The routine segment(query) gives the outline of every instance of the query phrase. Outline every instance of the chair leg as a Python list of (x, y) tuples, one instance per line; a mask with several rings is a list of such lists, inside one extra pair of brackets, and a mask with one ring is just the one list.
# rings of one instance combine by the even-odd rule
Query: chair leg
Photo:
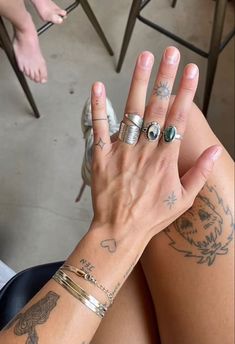
[(208, 60), (208, 64), (207, 68), (206, 81), (204, 95), (203, 108), (203, 112), (206, 118), (209, 105), (215, 74), (220, 50), (221, 39), (223, 30), (225, 15), (226, 10), (227, 0), (217, 0), (215, 6), (215, 11), (211, 39)]
[(38, 118), (40, 117), (40, 114), (36, 105), (26, 80), (23, 73), (19, 70), (12, 47), (12, 45), (8, 34), (2, 19), (0, 16), (0, 35), (1, 43), (2, 47), (6, 54), (12, 67), (13, 68), (18, 79), (30, 104), (33, 110), (35, 117)]
[(126, 27), (124, 36), (123, 40), (120, 54), (116, 70), (116, 71), (118, 74), (121, 70), (122, 66), (126, 53), (132, 34), (135, 24), (137, 16), (139, 12), (141, 6), (142, 0), (133, 0), (131, 8), (129, 14), (128, 21)]
[(99, 23), (87, 0), (80, 0), (80, 3), (83, 9), (90, 21), (98, 35), (102, 41), (108, 52), (112, 57), (114, 54), (112, 49), (106, 38), (104, 33)]
[(177, 0), (173, 0), (172, 3), (171, 7), (175, 8), (176, 4), (177, 4)]

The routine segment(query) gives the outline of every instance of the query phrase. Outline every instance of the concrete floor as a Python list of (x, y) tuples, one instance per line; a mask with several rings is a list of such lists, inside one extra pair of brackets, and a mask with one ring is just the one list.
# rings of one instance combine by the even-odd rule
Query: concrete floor
[[(119, 116), (123, 114), (123, 108), (135, 59), (140, 50), (151, 50), (155, 55), (157, 64), (164, 48), (175, 43), (137, 21), (121, 74), (116, 74), (115, 69), (131, 1), (90, 0), (90, 2), (115, 52), (115, 57), (109, 57), (81, 8), (76, 9), (61, 27), (54, 27), (40, 38), (41, 45), (48, 64), (49, 74), (49, 83), (43, 86), (29, 83), (42, 115), (40, 120), (33, 119), (30, 109), (17, 80), (4, 53), (0, 50), (0, 259), (17, 271), (33, 265), (64, 259), (88, 228), (92, 215), (90, 194), (87, 188), (81, 202), (77, 205), (74, 201), (81, 183), (80, 169), (83, 155), (84, 144), (80, 127), (81, 111), (85, 100), (89, 93), (91, 83), (96, 80), (101, 80), (106, 83), (108, 93)], [(212, 23), (214, 2), (210, 0), (179, 0), (176, 9), (170, 9), (170, 0), (157, 0), (148, 5), (145, 10), (146, 16), (157, 21), (165, 27), (181, 34), (187, 39), (207, 49), (209, 41), (208, 33)], [(214, 85), (208, 119), (212, 127), (230, 153), (234, 156), (233, 144), (234, 140), (234, 41), (233, 39), (220, 56)], [(180, 70), (187, 62), (195, 62), (200, 66), (201, 76), (199, 88), (195, 101), (201, 106), (206, 60), (179, 45), (182, 55)], [(225, 33), (233, 24), (233, 5), (230, 1), (226, 18)], [(64, 7), (68, 1), (59, 1)]]

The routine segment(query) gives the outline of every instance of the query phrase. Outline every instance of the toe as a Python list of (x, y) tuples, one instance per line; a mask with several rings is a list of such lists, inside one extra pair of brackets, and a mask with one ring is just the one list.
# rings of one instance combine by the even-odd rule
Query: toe
[(63, 22), (63, 18), (61, 18), (61, 16), (57, 14), (53, 14), (52, 18), (52, 22), (56, 24), (61, 24)]
[(47, 81), (47, 70), (46, 65), (44, 62), (40, 69), (40, 82), (42, 83), (46, 83)]

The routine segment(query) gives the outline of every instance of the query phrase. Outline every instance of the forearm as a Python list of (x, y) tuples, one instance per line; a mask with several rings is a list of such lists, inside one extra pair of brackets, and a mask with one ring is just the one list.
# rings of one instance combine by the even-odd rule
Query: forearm
[[(89, 343), (100, 323), (101, 318), (79, 301), (53, 279), (52, 278), (24, 308), (14, 322), (7, 326), (0, 334), (0, 342), (9, 343), (25, 343), (30, 336), (38, 336), (38, 343), (54, 343)], [(96, 278), (99, 284), (115, 294), (120, 288), (133, 268), (147, 243), (147, 241), (139, 236), (129, 235), (127, 230), (121, 234), (113, 230), (113, 237), (110, 237), (110, 230), (103, 228), (93, 228), (92, 228), (81, 241), (67, 260), (67, 263), (84, 270)], [(107, 297), (104, 292), (91, 283), (77, 276), (71, 272), (66, 271), (66, 274), (71, 278), (89, 294), (93, 296), (102, 303), (107, 302)], [(39, 305), (42, 300), (45, 308), (39, 307), (35, 314), (35, 305)], [(51, 302), (43, 302), (48, 300), (50, 297)]]

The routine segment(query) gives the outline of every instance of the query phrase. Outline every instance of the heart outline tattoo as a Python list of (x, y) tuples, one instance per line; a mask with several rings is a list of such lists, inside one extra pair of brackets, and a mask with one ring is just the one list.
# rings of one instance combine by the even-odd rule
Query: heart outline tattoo
[(116, 243), (115, 239), (107, 239), (105, 240), (104, 240), (100, 242), (100, 246), (103, 248), (108, 249), (109, 252), (112, 253), (116, 252), (117, 247), (117, 243)]

